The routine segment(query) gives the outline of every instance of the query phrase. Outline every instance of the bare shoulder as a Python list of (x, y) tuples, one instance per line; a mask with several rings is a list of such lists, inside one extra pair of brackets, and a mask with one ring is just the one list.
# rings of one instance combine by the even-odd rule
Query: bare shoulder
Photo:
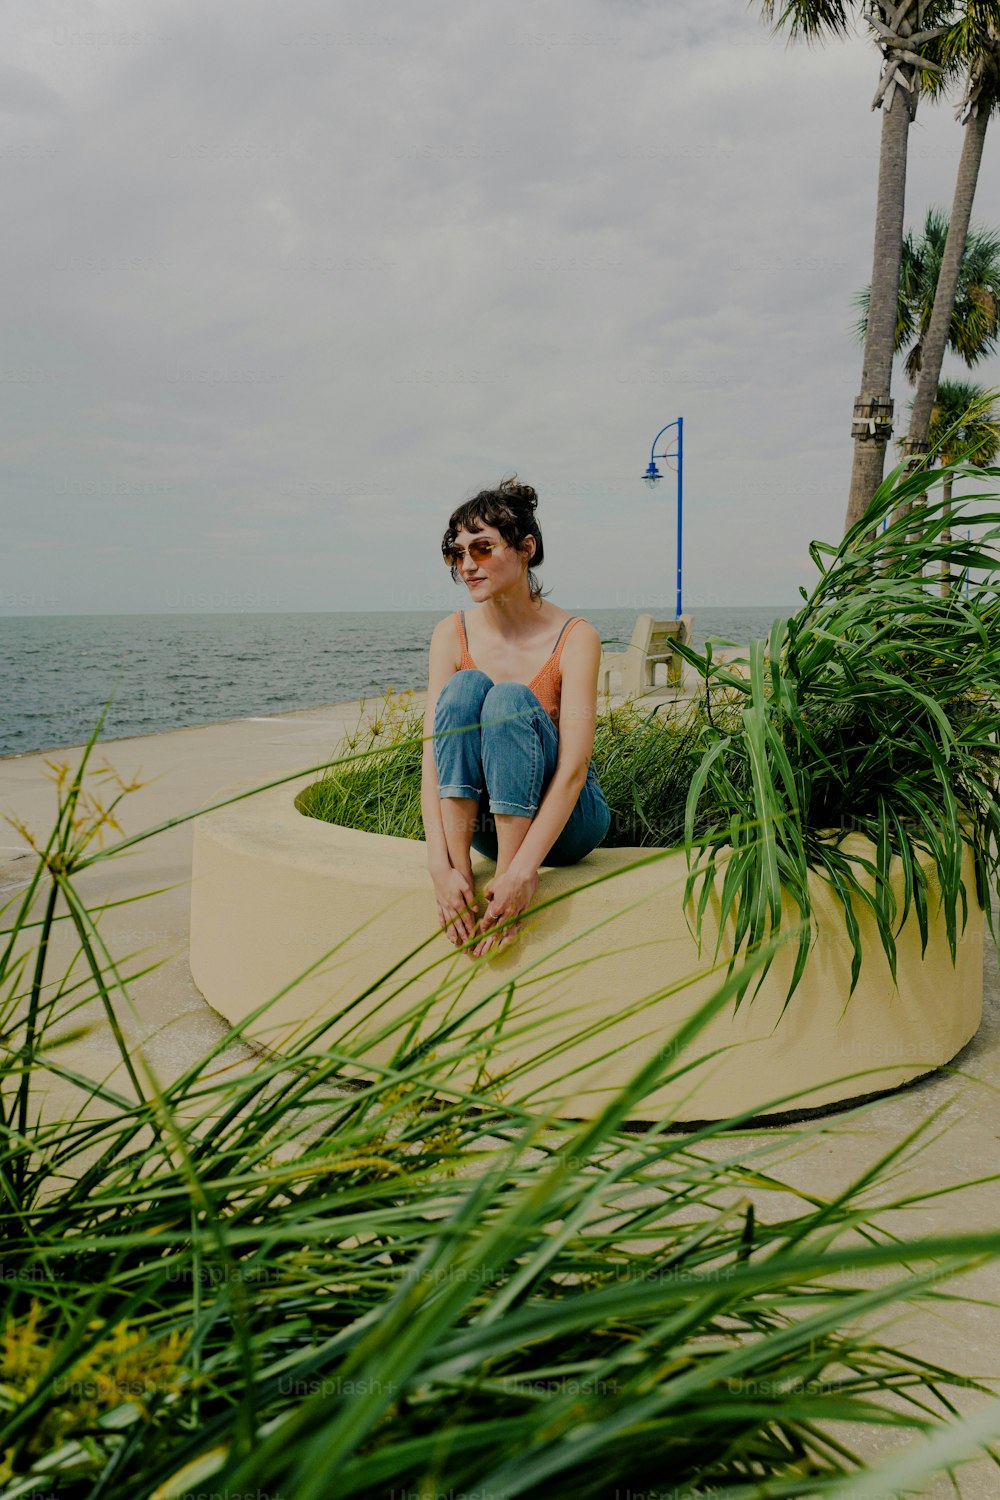
[(457, 639), (457, 630), (454, 614), (449, 614), (438, 621), (432, 632), (431, 641), (432, 645), (446, 639), (453, 638)]
[(455, 620), (453, 614), (439, 620), (432, 632), (429, 649), (430, 665), (432, 669), (450, 665), (457, 671), (461, 657), (461, 645)]
[(567, 619), (574, 618), (576, 622), (566, 635), (563, 653), (564, 658), (570, 654), (589, 657), (596, 648), (599, 653), (601, 646), (601, 637), (595, 627), (582, 617), (567, 616)]
[(565, 634), (561, 656), (560, 667), (564, 693), (568, 690), (572, 694), (582, 694), (588, 697), (596, 693), (602, 649), (599, 633), (588, 621), (578, 616), (578, 622)]

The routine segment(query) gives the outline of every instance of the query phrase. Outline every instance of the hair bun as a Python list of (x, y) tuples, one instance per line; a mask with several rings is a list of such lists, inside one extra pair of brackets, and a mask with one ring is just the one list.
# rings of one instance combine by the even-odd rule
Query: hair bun
[(534, 488), (519, 481), (515, 473), (509, 477), (501, 480), (497, 493), (512, 506), (524, 507), (534, 513), (538, 504), (538, 497)]

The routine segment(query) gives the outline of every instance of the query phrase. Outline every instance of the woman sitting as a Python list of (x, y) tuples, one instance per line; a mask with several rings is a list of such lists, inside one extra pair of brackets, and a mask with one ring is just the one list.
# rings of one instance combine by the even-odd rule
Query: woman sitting
[[(424, 729), (423, 751), (422, 810), (429, 864), (442, 929), (457, 947), (479, 935), (481, 939), (464, 951), (474, 958), (511, 940), (538, 887), (538, 866), (575, 864), (604, 840), (611, 814), (592, 765), (601, 639), (591, 624), (546, 601), (533, 570), (544, 558), (542, 538), (535, 516), (537, 493), (512, 476), (493, 490), (484, 490), (452, 512), (441, 548), (455, 582), (462, 582), (479, 608), (440, 620), (432, 635)], [(496, 861), (496, 871), (485, 888), (486, 908), (478, 921), (471, 863), (471, 848)]]

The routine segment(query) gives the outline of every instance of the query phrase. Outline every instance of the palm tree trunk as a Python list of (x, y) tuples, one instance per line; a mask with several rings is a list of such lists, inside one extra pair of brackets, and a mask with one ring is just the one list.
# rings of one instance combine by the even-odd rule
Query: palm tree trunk
[(915, 87), (913, 94), (896, 85), (889, 106), (883, 108), (873, 262), (860, 393), (855, 403), (852, 431), (854, 455), (845, 531), (855, 525), (865, 512), (883, 476), (885, 451), (892, 429), (891, 381), (901, 266), (907, 158), (908, 131), (916, 109)]
[(932, 409), (935, 401), (954, 308), (962, 258), (967, 238), (990, 111), (989, 107), (980, 107), (966, 125), (948, 232), (936, 289), (931, 319), (923, 343), (921, 369), (904, 451), (908, 455), (926, 450)]
[[(947, 522), (946, 527), (941, 534), (941, 542), (949, 542), (953, 539), (950, 527), (952, 491), (953, 482), (950, 477), (943, 481), (942, 496), (944, 503), (944, 514)], [(949, 560), (942, 559), (940, 565), (940, 592), (942, 597), (946, 598), (950, 596), (952, 586)]]

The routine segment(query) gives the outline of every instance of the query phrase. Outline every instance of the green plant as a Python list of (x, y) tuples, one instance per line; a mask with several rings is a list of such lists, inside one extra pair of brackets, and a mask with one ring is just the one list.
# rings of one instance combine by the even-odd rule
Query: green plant
[[(8, 1500), (35, 1493), (85, 1500), (254, 1492), (310, 1500), (386, 1496), (394, 1489), (603, 1500), (617, 1485), (758, 1500), (860, 1494), (865, 1475), (835, 1432), (844, 1421), (936, 1438), (869, 1472), (885, 1494), (956, 1462), (1000, 1432), (997, 1402), (967, 1430), (952, 1421), (957, 1390), (977, 1383), (894, 1350), (872, 1326), (875, 1316), (908, 1302), (947, 1303), (947, 1278), (1000, 1255), (997, 1231), (907, 1240), (879, 1228), (880, 1211), (917, 1203), (918, 1194), (875, 1200), (874, 1188), (915, 1153), (929, 1120), (832, 1200), (788, 1189), (775, 1165), (784, 1148), (823, 1135), (817, 1124), (785, 1134), (728, 1136), (721, 1160), (712, 1149), (731, 1121), (682, 1136), (623, 1130), (652, 1086), (688, 1067), (685, 1046), (747, 980), (738, 970), (592, 1121), (540, 1119), (511, 1085), (459, 1091), (449, 1079), (455, 1057), (485, 1052), (476, 1003), (457, 996), (448, 1029), (427, 1022), (428, 999), (449, 983), (432, 975), (397, 1026), (393, 1064), (372, 1068), (351, 1001), (248, 1070), (220, 1065), (246, 1022), (168, 1084), (157, 1079), (116, 1023), (130, 985), (76, 889), (76, 875), (159, 831), (147, 830), (100, 851), (89, 846), (114, 806), (81, 818), (89, 747), (77, 771), (59, 781), (60, 814), (26, 891), (7, 904), (0, 963), (0, 1215), (5, 1373), (0, 1378), (0, 1471)], [(132, 1087), (118, 1091), (61, 1061), (58, 1038), (92, 996), (100, 997)], [(89, 980), (49, 972), (53, 925), (70, 920), (79, 937)], [(50, 1077), (79, 1090), (80, 1108), (54, 1120), (41, 1107)], [(352, 1092), (344, 1078), (361, 1066), (376, 1082)]]
[[(754, 641), (741, 662), (721, 664), (684, 646), (678, 648), (704, 677), (709, 744), (688, 793), (686, 831), (690, 852), (686, 894), (698, 923), (713, 892), (720, 891), (722, 930), (737, 952), (767, 941), (781, 928), (783, 895), (793, 903), (802, 924), (792, 990), (803, 972), (811, 939), (810, 872), (827, 881), (840, 901), (853, 950), (852, 989), (863, 959), (855, 906), (871, 909), (889, 965), (895, 973), (895, 937), (913, 909), (926, 946), (929, 907), (939, 899), (953, 955), (969, 898), (961, 874), (965, 843), (975, 851), (976, 899), (993, 919), (987, 892), (1000, 886), (1000, 803), (997, 796), (996, 702), (1000, 694), (1000, 604), (995, 589), (995, 544), (1000, 535), (1000, 511), (989, 509), (990, 493), (962, 497), (978, 529), (974, 540), (952, 537), (947, 499), (928, 500), (905, 513), (907, 502), (961, 474), (977, 480), (1000, 477), (1000, 470), (953, 465), (903, 478), (899, 467), (880, 486), (867, 513), (836, 548), (815, 542), (810, 550), (822, 576), (795, 616), (775, 623), (769, 642)], [(941, 598), (924, 580), (924, 567), (979, 573), (967, 592)], [(900, 860), (906, 881), (899, 910), (889, 880), (891, 861)], [(712, 718), (712, 693), (722, 687), (731, 695), (724, 716)], [(870, 856), (844, 847), (849, 832), (871, 840)], [(924, 878), (920, 855), (930, 855), (937, 889)]]
[(651, 710), (628, 700), (622, 706), (607, 709), (598, 716), (593, 753), (594, 766), (612, 813), (612, 822), (603, 847), (673, 847), (682, 843), (687, 790), (705, 749), (705, 724), (700, 704), (666, 703)]
[[(424, 836), (420, 799), (422, 748), (422, 712), (410, 689), (397, 696), (391, 686), (371, 711), (362, 699), (358, 724), (344, 736), (329, 767), (298, 795), (297, 804), (303, 815), (369, 832), (421, 840)], [(344, 763), (344, 756), (356, 757)]]

